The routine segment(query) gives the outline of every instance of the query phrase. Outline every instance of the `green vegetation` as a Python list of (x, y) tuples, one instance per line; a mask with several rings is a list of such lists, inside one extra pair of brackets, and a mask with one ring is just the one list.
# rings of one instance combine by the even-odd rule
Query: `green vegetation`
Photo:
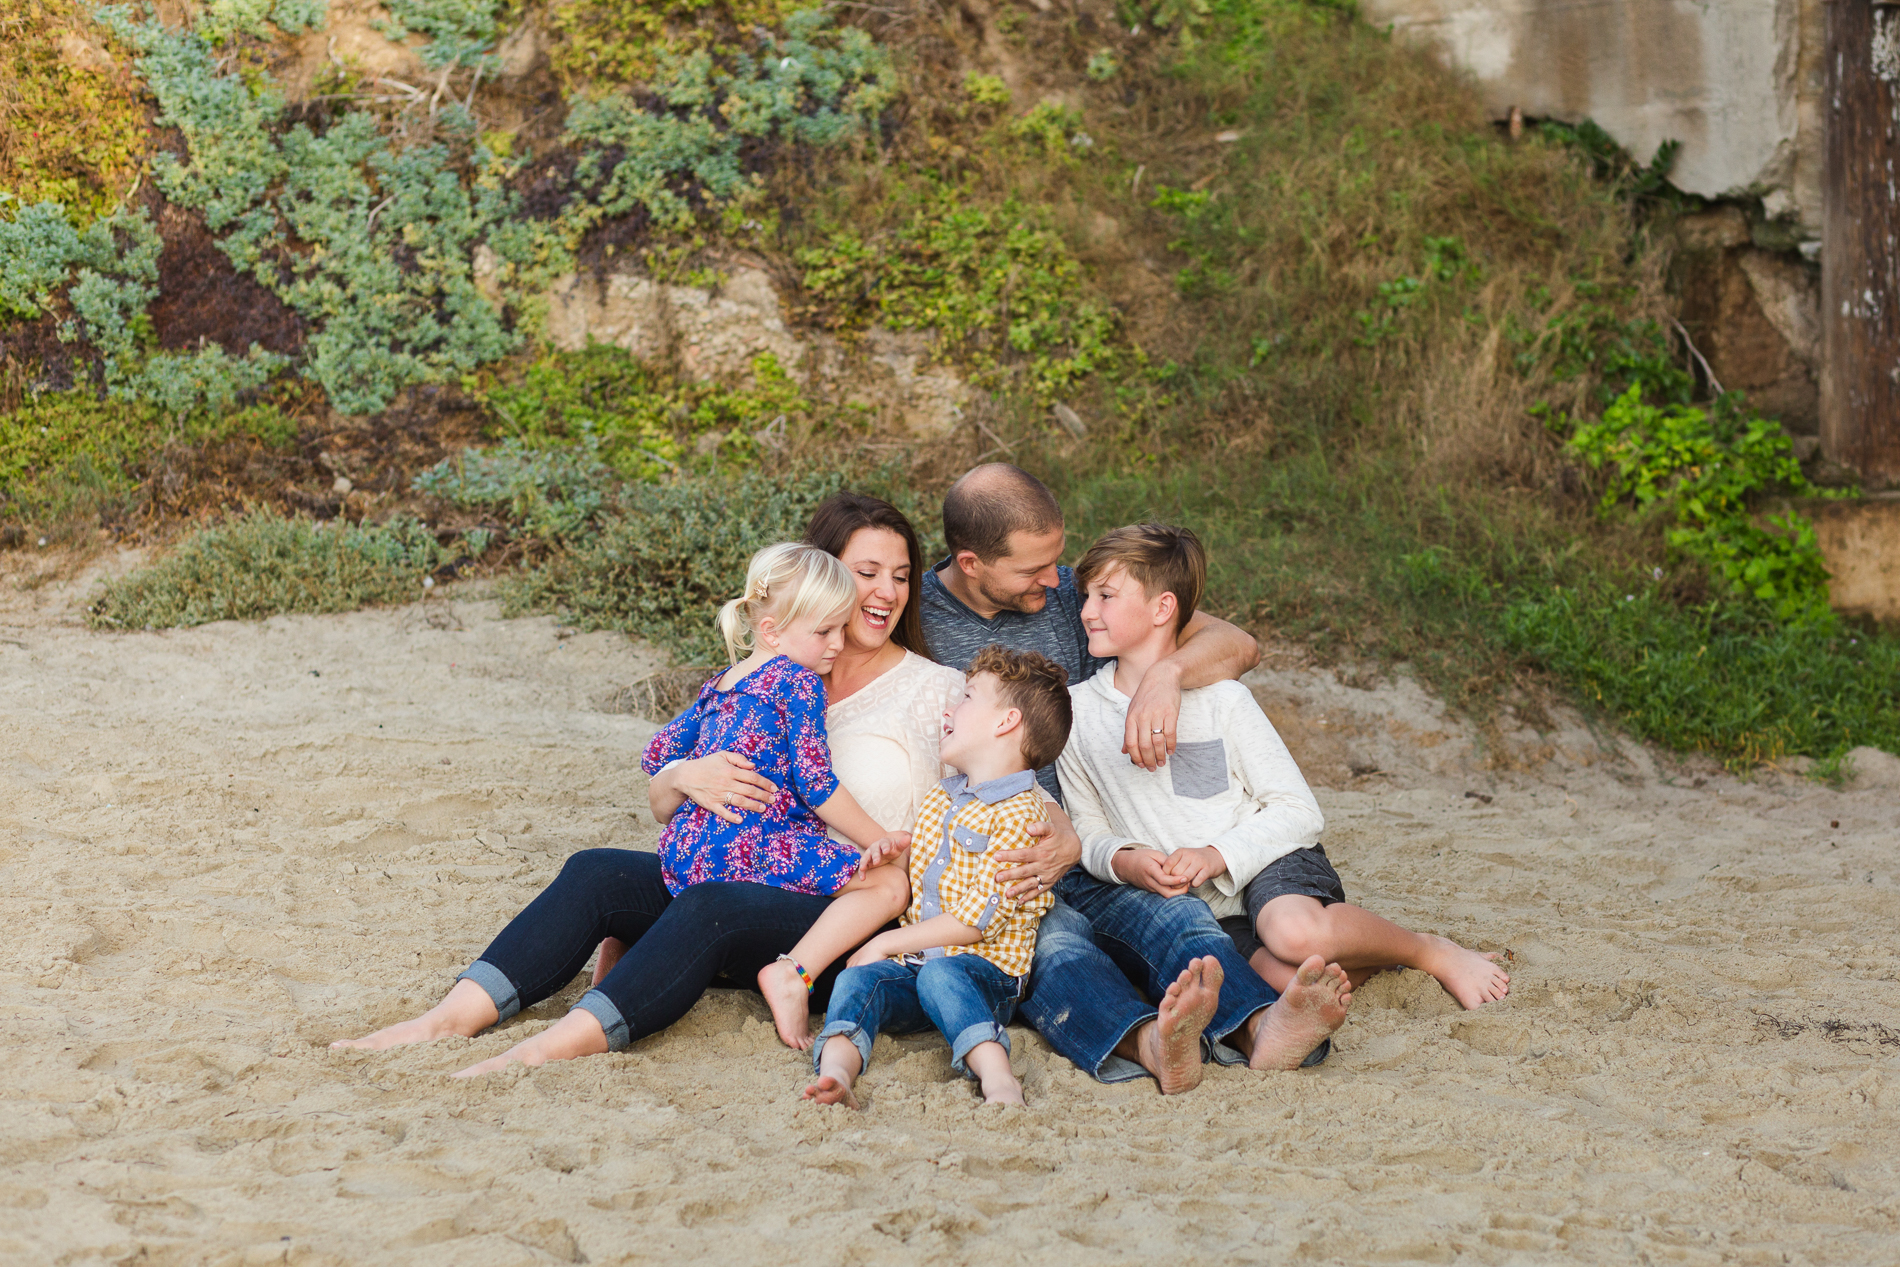
[(797, 252), (805, 286), (835, 329), (879, 323), (896, 330), (931, 329), (939, 333), (940, 355), (970, 367), (977, 383), (996, 390), (1014, 386), (1043, 403), (1069, 392), (1090, 375), (1115, 367), (1130, 351), (1117, 336), (1117, 321), (1106, 303), (1090, 293), (1075, 255), (1037, 210), (1011, 199), (987, 208), (968, 185), (924, 181), (902, 193), (910, 203), (893, 229), (867, 238), (843, 229), (832, 233), (822, 245)]
[(405, 600), (421, 594), (423, 578), (452, 558), (426, 529), (410, 518), (379, 525), (321, 524), (264, 510), (188, 537), (165, 558), (126, 577), (105, 582), (89, 610), (89, 622), (98, 629), (131, 629), (188, 626), (229, 619), (257, 619), (284, 613), (324, 613)]
[(772, 355), (763, 353), (753, 361), (754, 387), (731, 389), (714, 383), (682, 381), (644, 365), (619, 347), (592, 343), (578, 353), (551, 352), (512, 380), (482, 386), (477, 392), (496, 419), (490, 434), (540, 448), (587, 439), (607, 467), (623, 478), (650, 482), (684, 468), (704, 471), (747, 464), (758, 451), (752, 432), (785, 417), (805, 415), (811, 407)]
[[(567, 140), (581, 152), (576, 183), (592, 192), (588, 201), (567, 215), (576, 230), (642, 206), (661, 226), (683, 230), (694, 222), (696, 206), (729, 202), (756, 188), (741, 169), (740, 150), (747, 141), (771, 140), (831, 147), (859, 136), (891, 99), (895, 82), (889, 55), (855, 27), (832, 32), (824, 10), (806, 8), (785, 18), (785, 35), (762, 34), (756, 50), (716, 57), (707, 51), (661, 54), (657, 70), (640, 98), (623, 91), (573, 102), (567, 121)], [(690, 199), (677, 188), (683, 181), (697, 199)]]
[(424, 35), (427, 41), (421, 50), (424, 64), (433, 71), (453, 66), (485, 70), (497, 69), (498, 63), (491, 52), (503, 34), (500, 23), (506, 0), (385, 0), (384, 6), (392, 18), (378, 25), (379, 31), (395, 41), (406, 40), (412, 32)]
[(1669, 545), (1706, 564), (1736, 591), (1767, 604), (1780, 622), (1798, 623), (1827, 618), (1827, 576), (1811, 524), (1791, 511), (1775, 516), (1765, 530), (1750, 511), (1750, 500), (1764, 491), (1815, 494), (1792, 454), (1792, 443), (1777, 423), (1745, 413), (1733, 398), (1723, 398), (1711, 413), (1682, 404), (1644, 405), (1640, 386), (1632, 386), (1595, 421), (1579, 425), (1568, 447), (1592, 467), (1613, 469), (1598, 509), (1612, 515), (1627, 498), (1640, 511), (1657, 505), (1673, 508), (1675, 523), (1666, 534)]
[(0, 221), (17, 208), (47, 202), (59, 203), (81, 225), (111, 210), (133, 184), (146, 139), (143, 113), (132, 85), (110, 65), (107, 34), (86, 18), (90, 6), (77, 0), (11, 0), (0, 15), (0, 46), (7, 50), (0, 64)]
[(702, 51), (729, 52), (739, 42), (737, 33), (780, 26), (802, 6), (798, 0), (561, 0), (549, 10), (553, 27), (562, 37), (551, 54), (553, 68), (569, 91), (583, 91), (596, 84), (623, 84), (652, 77), (661, 57)]
[(115, 513), (130, 505), (161, 455), (174, 446), (202, 444), (246, 434), (271, 447), (282, 447), (295, 438), (295, 428), (278, 410), (266, 404), (226, 413), (199, 412), (179, 418), (150, 407), (101, 401), (89, 392), (47, 393), (0, 417), (0, 522), (50, 525)]
[(749, 556), (767, 544), (799, 537), (813, 509), (825, 498), (847, 486), (887, 497), (906, 510), (924, 533), (934, 525), (934, 508), (904, 486), (901, 472), (831, 471), (775, 475), (749, 471), (730, 479), (689, 478), (659, 486), (629, 486), (598, 532), (584, 537), (511, 582), (506, 605), (510, 612), (551, 611), (585, 629), (616, 629), (655, 641), (690, 663), (722, 662), (725, 654), (714, 625), (718, 607), (739, 591)]

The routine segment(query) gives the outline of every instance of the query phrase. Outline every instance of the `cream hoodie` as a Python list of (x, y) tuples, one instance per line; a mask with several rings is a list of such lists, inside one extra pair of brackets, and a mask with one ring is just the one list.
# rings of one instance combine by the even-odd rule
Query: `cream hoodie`
[(1294, 850), (1318, 844), (1324, 818), (1295, 761), (1247, 687), (1233, 680), (1183, 692), (1176, 751), (1159, 771), (1145, 771), (1121, 751), (1129, 698), (1115, 689), (1113, 661), (1091, 679), (1071, 687), (1074, 726), (1056, 766), (1066, 804), (1082, 843), (1082, 865), (1106, 883), (1123, 883), (1110, 866), (1113, 854), (1126, 847), (1147, 846), (1170, 853), (1183, 848), (1212, 846), (1220, 850), (1228, 870), (1193, 891), (1220, 917), (1245, 915), (1244, 888), (1267, 865)]

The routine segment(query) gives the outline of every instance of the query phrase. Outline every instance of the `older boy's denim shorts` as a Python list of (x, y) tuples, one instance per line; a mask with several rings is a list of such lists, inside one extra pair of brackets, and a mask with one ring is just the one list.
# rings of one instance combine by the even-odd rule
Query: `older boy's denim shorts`
[(1260, 911), (1274, 898), (1291, 894), (1313, 897), (1324, 906), (1346, 901), (1342, 881), (1320, 845), (1289, 852), (1258, 873), (1245, 889), (1246, 917), (1231, 916), (1220, 919), (1221, 928), (1228, 933), (1238, 953), (1246, 959), (1263, 946), (1257, 932)]

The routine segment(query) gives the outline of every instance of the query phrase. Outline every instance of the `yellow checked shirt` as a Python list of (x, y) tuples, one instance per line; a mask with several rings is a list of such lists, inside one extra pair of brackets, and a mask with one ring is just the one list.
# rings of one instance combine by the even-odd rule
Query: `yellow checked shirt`
[(933, 948), (922, 953), (927, 957), (975, 952), (1009, 975), (1026, 976), (1030, 971), (1039, 919), (1053, 906), (1054, 894), (1044, 890), (1023, 904), (1005, 897), (995, 874), (1009, 865), (1001, 852), (1034, 845), (1025, 828), (1047, 817), (1033, 771), (1024, 771), (972, 786), (960, 773), (942, 782), (925, 796), (913, 830), (909, 866), (912, 900), (902, 922), (913, 925), (945, 913), (980, 931), (983, 939), (974, 945)]

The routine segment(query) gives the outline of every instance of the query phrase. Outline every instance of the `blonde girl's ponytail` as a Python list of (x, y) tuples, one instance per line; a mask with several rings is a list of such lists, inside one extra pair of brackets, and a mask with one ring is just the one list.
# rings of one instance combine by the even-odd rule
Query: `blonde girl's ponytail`
[(758, 622), (769, 614), (781, 628), (802, 619), (842, 613), (856, 603), (857, 584), (841, 560), (819, 548), (799, 543), (781, 543), (762, 548), (749, 560), (744, 592), (722, 606), (717, 623), (731, 663), (735, 664), (753, 651)]

